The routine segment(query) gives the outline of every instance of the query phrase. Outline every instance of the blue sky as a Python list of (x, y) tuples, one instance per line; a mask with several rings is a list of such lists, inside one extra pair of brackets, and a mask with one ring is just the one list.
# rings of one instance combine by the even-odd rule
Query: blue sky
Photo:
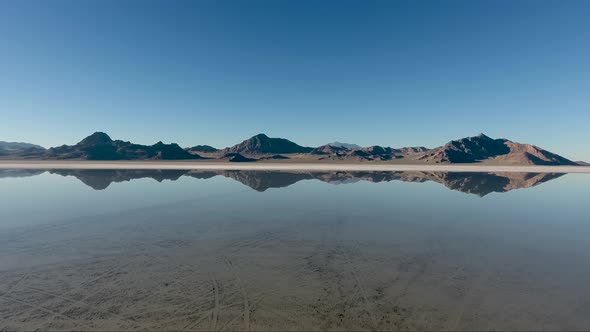
[(74, 143), (95, 131), (105, 131), (113, 137), (151, 145), (159, 140), (188, 145), (209, 144), (219, 147), (229, 146), (260, 132), (291, 139), (301, 144), (313, 146), (336, 140), (365, 145), (377, 144), (397, 147), (409, 145), (438, 146), (452, 139), (480, 133), (536, 144), (570, 158), (590, 160), (590, 1), (280, 1), (143, 1), (58, 1), (2, 0), (0, 6), (0, 140), (26, 141), (49, 146)]

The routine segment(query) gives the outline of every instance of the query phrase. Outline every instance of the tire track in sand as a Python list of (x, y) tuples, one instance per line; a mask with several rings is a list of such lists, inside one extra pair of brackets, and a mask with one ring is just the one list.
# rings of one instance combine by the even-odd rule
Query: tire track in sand
[(250, 309), (248, 295), (244, 287), (242, 280), (236, 272), (231, 261), (227, 257), (223, 257), (226, 265), (232, 274), (236, 281), (236, 285), (237, 285), (242, 295), (243, 299), (244, 307), (243, 316), (245, 328), (246, 331), (250, 331)]
[(214, 294), (214, 306), (212, 316), (211, 330), (216, 332), (218, 320), (220, 308), (219, 289), (218, 282), (217, 284), (217, 279), (213, 275), (212, 279)]
[(358, 288), (362, 298), (365, 305), (365, 309), (372, 323), (371, 330), (376, 331), (378, 324), (372, 309), (371, 306), (372, 302), (370, 302), (366, 291), (364, 286), (359, 277), (355, 267), (350, 256), (350, 254), (341, 249), (340, 250), (341, 255), (343, 256), (351, 274)]

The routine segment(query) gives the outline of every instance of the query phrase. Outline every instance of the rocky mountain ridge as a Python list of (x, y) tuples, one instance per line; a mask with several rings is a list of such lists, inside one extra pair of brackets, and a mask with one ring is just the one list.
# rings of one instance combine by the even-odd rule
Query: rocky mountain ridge
[(0, 158), (7, 159), (108, 160), (179, 160), (218, 159), (233, 162), (246, 162), (283, 160), (332, 161), (367, 162), (394, 162), (424, 164), (454, 164), (477, 163), (505, 165), (581, 165), (581, 162), (575, 162), (531, 144), (523, 144), (504, 139), (495, 139), (483, 134), (454, 140), (432, 150), (422, 146), (394, 148), (376, 145), (362, 148), (349, 148), (343, 143), (337, 146), (329, 144), (313, 148), (303, 146), (283, 138), (272, 138), (264, 134), (258, 134), (236, 145), (220, 150), (208, 145), (199, 145), (183, 149), (176, 143), (166, 144), (159, 142), (153, 145), (142, 145), (120, 140), (112, 140), (106, 133), (96, 132), (72, 146), (64, 145), (47, 149), (38, 146), (21, 144), (19, 148), (5, 149), (0, 143)]

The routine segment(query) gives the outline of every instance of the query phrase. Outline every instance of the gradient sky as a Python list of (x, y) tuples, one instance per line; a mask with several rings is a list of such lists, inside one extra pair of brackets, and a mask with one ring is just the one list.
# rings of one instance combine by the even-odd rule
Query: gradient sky
[(208, 144), (218, 147), (229, 146), (257, 133), (289, 138), (303, 145), (316, 146), (336, 140), (365, 145), (377, 144), (395, 147), (414, 145), (434, 147), (453, 139), (480, 133), (534, 144), (577, 160), (590, 160), (590, 1), (335, 1), (254, 1), (168, 1), (0, 0), (0, 140), (25, 141), (48, 146), (73, 144), (94, 131), (105, 131), (115, 138), (151, 145), (159, 140), (187, 145)]

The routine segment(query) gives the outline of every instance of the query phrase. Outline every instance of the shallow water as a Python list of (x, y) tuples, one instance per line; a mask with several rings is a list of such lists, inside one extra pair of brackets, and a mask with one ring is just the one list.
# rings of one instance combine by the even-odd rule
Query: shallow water
[(493, 330), (588, 330), (590, 326), (590, 217), (590, 176), (581, 174), (510, 174), (395, 172), (356, 172), (292, 173), (220, 171), (213, 172), (73, 170), (28, 171), (0, 171), (0, 329), (165, 330)]

